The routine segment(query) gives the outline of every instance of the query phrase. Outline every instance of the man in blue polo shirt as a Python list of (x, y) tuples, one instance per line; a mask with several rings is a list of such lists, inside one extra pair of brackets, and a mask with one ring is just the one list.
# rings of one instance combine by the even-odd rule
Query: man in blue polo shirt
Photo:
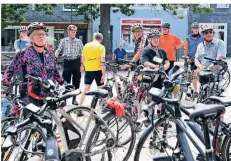
[(112, 60), (115, 60), (115, 58), (117, 63), (118, 61), (118, 59), (127, 59), (127, 53), (123, 48), (123, 44), (120, 44), (118, 48), (114, 50), (114, 51), (113, 55)]

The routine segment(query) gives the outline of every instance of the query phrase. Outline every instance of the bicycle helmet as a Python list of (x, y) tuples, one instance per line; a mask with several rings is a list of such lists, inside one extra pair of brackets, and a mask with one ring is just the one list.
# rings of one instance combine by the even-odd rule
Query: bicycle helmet
[(135, 29), (142, 29), (144, 28), (140, 25), (142, 24), (137, 23), (135, 24), (133, 24), (130, 29), (133, 33)]
[(204, 25), (200, 25), (200, 29), (202, 33), (207, 30), (213, 30), (213, 25), (209, 24), (202, 24)]
[(148, 33), (147, 37), (150, 38), (151, 38), (155, 36), (160, 36), (160, 34), (159, 30), (152, 30), (152, 31)]
[(30, 24), (29, 24), (27, 32), (27, 35), (30, 36), (33, 31), (36, 30), (41, 29), (45, 31), (46, 33), (46, 26), (42, 23), (38, 22), (34, 22)]
[(73, 30), (77, 31), (77, 27), (74, 25), (69, 25), (67, 28), (68, 31)]
[(170, 28), (170, 24), (168, 22), (164, 22), (162, 25), (162, 28)]
[(191, 28), (199, 28), (199, 23), (198, 22), (194, 22), (191, 24)]
[(26, 26), (20, 26), (18, 30), (19, 33), (23, 31), (27, 31), (28, 29), (28, 27)]

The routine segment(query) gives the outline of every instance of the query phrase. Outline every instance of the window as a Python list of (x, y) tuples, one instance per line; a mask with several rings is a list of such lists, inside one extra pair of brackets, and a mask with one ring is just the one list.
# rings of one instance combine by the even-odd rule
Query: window
[(2, 51), (13, 52), (15, 51), (14, 46), (14, 41), (19, 38), (18, 27), (19, 26), (16, 26), (12, 27), (8, 27), (4, 29), (2, 29), (1, 34), (1, 49)]
[(217, 4), (217, 8), (229, 8), (229, 4)]
[(61, 39), (64, 38), (64, 29), (55, 29), (54, 32), (54, 40), (55, 38), (54, 45), (54, 49), (57, 49)]
[(73, 12), (74, 11), (76, 10), (71, 7), (71, 6), (64, 4), (63, 7), (63, 11), (71, 11), (71, 8)]
[(123, 43), (124, 47), (124, 49), (128, 52), (132, 52), (134, 51), (135, 43), (134, 45), (133, 35), (131, 31), (130, 30), (131, 25), (137, 23), (138, 23), (142, 24), (143, 28), (143, 32), (145, 36), (151, 31), (149, 30), (157, 29), (157, 30), (161, 28), (162, 20), (157, 18), (149, 19), (142, 19), (138, 18), (134, 19), (130, 18), (131, 19), (121, 19), (120, 36), (120, 42)]
[(32, 10), (35, 10), (35, 5), (37, 4), (32, 4)]
[(210, 8), (210, 4), (199, 4), (203, 7), (205, 7)]

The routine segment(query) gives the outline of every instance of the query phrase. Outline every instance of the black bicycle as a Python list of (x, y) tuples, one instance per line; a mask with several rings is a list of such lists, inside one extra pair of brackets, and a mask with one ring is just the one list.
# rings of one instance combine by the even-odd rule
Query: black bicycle
[[(168, 160), (174, 160), (178, 159), (183, 160), (194, 160), (187, 141), (185, 135), (186, 134), (190, 140), (194, 145), (199, 152), (196, 156), (198, 160), (202, 161), (209, 160), (218, 160), (220, 159), (229, 160), (230, 146), (230, 139), (231, 133), (229, 125), (224, 123), (220, 120), (220, 115), (224, 113), (225, 109), (224, 105), (212, 105), (198, 104), (194, 106), (194, 110), (190, 112), (187, 110), (190, 120), (182, 120), (181, 115), (181, 110), (185, 110), (185, 108), (181, 107), (178, 99), (169, 99), (164, 97), (166, 94), (168, 87), (166, 83), (162, 90), (151, 88), (150, 93), (153, 97), (153, 102), (147, 106), (151, 107), (155, 107), (153, 106), (162, 102), (164, 109), (161, 116), (154, 122), (152, 124), (143, 134), (138, 142), (137, 147), (135, 154), (135, 161), (140, 160), (145, 157), (150, 160), (161, 160), (159, 161)], [(209, 136), (210, 129), (209, 131), (208, 120), (215, 119), (218, 123), (214, 131), (213, 136), (213, 152), (211, 148)], [(219, 132), (222, 131), (225, 136), (225, 138), (222, 143), (222, 145), (216, 144), (219, 137)], [(156, 153), (161, 153), (159, 152), (163, 152), (167, 153), (167, 156), (161, 157), (158, 158)], [(218, 155), (217, 148), (223, 148)], [(169, 138), (176, 138), (179, 140), (173, 140)], [(199, 122), (201, 126), (200, 126), (194, 122)], [(203, 127), (203, 131), (201, 131), (201, 127)]]
[(207, 69), (199, 71), (198, 76), (199, 78), (200, 88), (199, 92), (200, 91), (197, 102), (201, 102), (210, 96), (219, 96), (226, 90), (230, 83), (230, 73), (228, 69), (228, 63), (223, 60), (217, 60), (206, 57), (203, 58), (206, 59), (210, 61), (215, 65), (216, 65), (214, 70), (212, 71), (211, 69)]

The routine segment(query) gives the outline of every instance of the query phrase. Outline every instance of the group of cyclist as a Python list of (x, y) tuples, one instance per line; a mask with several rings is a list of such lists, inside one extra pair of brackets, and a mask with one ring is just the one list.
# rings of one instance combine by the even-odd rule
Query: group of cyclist
[[(17, 54), (5, 72), (2, 83), (7, 89), (10, 85), (10, 81), (13, 75), (18, 69), (22, 68), (23, 76), (23, 81), (29, 81), (27, 87), (27, 94), (30, 102), (37, 104), (42, 105), (45, 97), (41, 95), (39, 87), (34, 87), (30, 80), (26, 80), (25, 76), (26, 74), (41, 78), (45, 80), (50, 79), (56, 80), (60, 84), (73, 82), (74, 88), (80, 88), (81, 72), (85, 71), (84, 83), (85, 85), (83, 93), (78, 102), (75, 97), (73, 100), (73, 104), (82, 104), (84, 100), (84, 95), (90, 88), (94, 79), (99, 89), (104, 84), (105, 76), (105, 66), (103, 62), (105, 62), (105, 47), (101, 44), (103, 40), (103, 35), (100, 33), (94, 33), (93, 37), (93, 41), (83, 46), (81, 40), (76, 38), (77, 27), (72, 24), (67, 27), (68, 35), (69, 36), (61, 40), (58, 48), (55, 53), (52, 49), (47, 48), (47, 38), (46, 27), (43, 23), (37, 22), (33, 22), (27, 27), (22, 27), (19, 29), (20, 39), (15, 42), (15, 46)], [(151, 30), (146, 37), (143, 32), (143, 27), (139, 24), (135, 24), (131, 26), (131, 31), (133, 34), (135, 41), (134, 56), (131, 61), (131, 63), (142, 64), (146, 67), (153, 68), (159, 68), (159, 65), (152, 59), (155, 57), (160, 57), (163, 61), (164, 70), (168, 73), (174, 66), (174, 62), (176, 61), (175, 51), (183, 47), (184, 45), (184, 55), (188, 55), (189, 52), (195, 59), (195, 64), (193, 78), (194, 96), (198, 97), (197, 78), (197, 71), (203, 69), (208, 68), (212, 69), (216, 66), (203, 58), (206, 56), (218, 60), (226, 58), (226, 50), (223, 40), (213, 38), (213, 26), (209, 24), (204, 24), (200, 26), (198, 22), (193, 22), (191, 26), (192, 32), (186, 39), (184, 42), (174, 35), (170, 33), (170, 24), (165, 21), (162, 25), (162, 32), (159, 30)], [(63, 51), (64, 61), (64, 68), (62, 77), (56, 68), (56, 59), (61, 51)], [(153, 86), (158, 88), (162, 88), (162, 80), (160, 76)], [(198, 32), (200, 27), (201, 33)]]
[[(131, 61), (139, 61), (140, 58), (142, 63), (145, 67), (154, 68), (160, 68), (152, 59), (156, 56), (163, 59), (164, 68), (167, 74), (172, 69), (176, 60), (175, 51), (177, 49), (179, 49), (184, 46), (184, 55), (187, 56), (188, 54), (195, 59), (195, 63), (192, 67), (193, 71), (193, 76), (194, 98), (198, 97), (197, 76), (198, 70), (209, 69), (213, 70), (215, 67), (215, 65), (209, 61), (203, 58), (205, 57), (209, 57), (213, 59), (221, 60), (226, 58), (226, 52), (225, 45), (223, 41), (219, 39), (215, 39), (213, 36), (213, 32), (214, 32), (212, 24), (204, 24), (200, 26), (198, 22), (193, 22), (191, 26), (192, 33), (188, 36), (184, 42), (174, 35), (169, 33), (170, 29), (170, 24), (166, 22), (162, 24), (162, 33), (158, 30), (153, 30), (149, 32), (145, 40), (142, 27), (139, 23), (132, 26), (131, 30), (136, 40), (134, 53), (136, 54)], [(154, 86), (158, 88), (162, 88), (162, 81), (160, 77), (155, 83)], [(144, 44), (140, 44), (141, 40), (143, 40)], [(202, 31), (199, 34), (199, 28)]]

